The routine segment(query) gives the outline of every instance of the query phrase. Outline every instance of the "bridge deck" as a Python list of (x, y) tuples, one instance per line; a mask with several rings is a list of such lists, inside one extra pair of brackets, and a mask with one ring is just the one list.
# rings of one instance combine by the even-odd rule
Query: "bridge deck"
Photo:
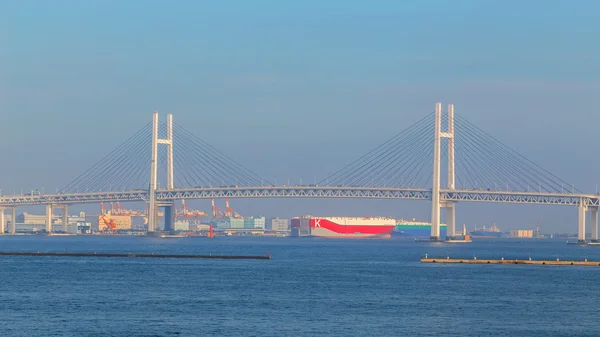
[[(190, 188), (161, 189), (156, 192), (157, 202), (181, 199), (240, 198), (278, 198), (282, 197), (303, 198), (361, 198), (431, 200), (431, 189), (409, 188), (353, 187), (335, 186), (257, 186), (253, 187)], [(522, 192), (475, 190), (455, 190), (441, 189), (440, 194), (440, 201), (473, 202), (491, 202), (529, 204), (565, 205), (576, 206), (583, 202), (584, 206), (599, 206), (599, 196), (586, 194)], [(135, 190), (133, 191), (121, 191), (86, 193), (52, 194), (4, 196), (0, 197), (0, 206), (8, 207), (22, 205), (61, 204), (91, 203), (125, 201), (148, 201), (149, 193), (145, 190)]]

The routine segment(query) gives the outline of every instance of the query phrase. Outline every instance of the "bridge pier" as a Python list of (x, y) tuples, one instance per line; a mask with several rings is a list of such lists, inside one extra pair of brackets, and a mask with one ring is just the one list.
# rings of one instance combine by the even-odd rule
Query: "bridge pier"
[(586, 214), (587, 208), (584, 202), (583, 198), (581, 198), (578, 207), (578, 243), (583, 244), (585, 244), (586, 240), (586, 227), (585, 229)]
[(447, 240), (451, 240), (455, 238), (456, 233), (455, 216), (455, 206), (454, 202), (446, 202), (446, 223), (447, 221), (446, 238)]
[(595, 206), (594, 207), (590, 207), (588, 208), (591, 216), (591, 242), (598, 242), (598, 234), (599, 236), (598, 229), (598, 208), (599, 207)]
[(62, 208), (63, 209), (62, 214), (62, 231), (66, 233), (68, 229), (68, 205), (63, 205)]
[(5, 223), (6, 225), (5, 216), (5, 210), (4, 208), (0, 208), (0, 234), (5, 234)]
[(164, 208), (164, 230), (167, 231), (173, 231), (174, 229), (174, 222), (175, 218), (174, 205), (172, 202), (171, 204), (167, 204), (163, 206)]
[(16, 232), (16, 223), (17, 211), (17, 207), (12, 207), (12, 214), (11, 221), (10, 234), (15, 234)]
[(52, 226), (53, 210), (53, 206), (52, 204), (48, 204), (47, 206), (46, 204), (46, 222), (45, 220), (46, 226), (46, 231), (47, 233), (51, 233), (52, 231)]

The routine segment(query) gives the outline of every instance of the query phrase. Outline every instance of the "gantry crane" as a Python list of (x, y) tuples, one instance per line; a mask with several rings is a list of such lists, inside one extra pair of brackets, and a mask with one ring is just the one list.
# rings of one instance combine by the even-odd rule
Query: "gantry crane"
[(199, 210), (190, 210), (185, 202), (185, 198), (181, 200), (182, 204), (182, 208), (181, 212), (176, 211), (176, 217), (184, 217), (186, 221), (190, 222), (189, 221), (189, 219), (193, 217), (199, 217), (208, 216), (206, 213)]
[(226, 211), (224, 212), (218, 208), (215, 204), (214, 197), (212, 200), (211, 198), (212, 208), (213, 218), (233, 217), (234, 218), (244, 218), (244, 217), (240, 215), (231, 208), (229, 203), (228, 198), (225, 199)]

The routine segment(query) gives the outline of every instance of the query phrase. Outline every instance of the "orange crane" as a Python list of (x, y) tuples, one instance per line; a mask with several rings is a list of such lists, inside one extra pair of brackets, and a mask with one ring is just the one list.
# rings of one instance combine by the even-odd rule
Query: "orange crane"
[(215, 198), (211, 199), (212, 204), (212, 208), (213, 218), (233, 217), (234, 218), (244, 218), (244, 217), (240, 215), (231, 208), (227, 197), (225, 200), (226, 210), (225, 212), (221, 211), (215, 204), (214, 199)]
[(117, 216), (125, 216), (140, 217), (145, 215), (140, 212), (140, 211), (128, 209), (124, 209), (122, 205), (118, 202), (116, 203), (116, 207), (111, 201), (111, 206), (110, 211), (107, 211), (106, 207), (103, 202), (99, 205), (101, 205), (101, 215), (107, 215), (111, 214)]
[(109, 218), (105, 215), (103, 215), (99, 218), (103, 221), (104, 225), (103, 229), (102, 230), (106, 233), (113, 234), (116, 232), (117, 226), (113, 218)]
[(122, 205), (118, 202), (116, 203), (117, 209), (115, 215), (127, 216), (136, 217), (140, 217), (145, 215), (136, 210), (128, 209), (124, 209)]
[(227, 215), (223, 212), (215, 205), (215, 201), (213, 197), (211, 200), (212, 208), (212, 212), (213, 218), (222, 218)]
[(228, 198), (225, 199), (226, 207), (226, 214), (228, 217), (239, 218), (244, 218), (236, 212), (230, 207), (229, 203)]
[(182, 210), (180, 213), (176, 211), (176, 217), (184, 217), (187, 222), (192, 217), (198, 217), (207, 216), (207, 214), (199, 210), (190, 210), (185, 202), (185, 199), (182, 199)]

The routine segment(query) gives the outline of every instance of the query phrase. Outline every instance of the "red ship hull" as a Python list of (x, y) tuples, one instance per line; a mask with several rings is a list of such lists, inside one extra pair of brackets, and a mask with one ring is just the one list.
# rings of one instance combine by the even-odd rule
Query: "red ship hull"
[(292, 219), (292, 230), (296, 229), (297, 236), (311, 236), (331, 238), (389, 238), (395, 226), (395, 222), (393, 219), (375, 218), (339, 218), (298, 218)]

